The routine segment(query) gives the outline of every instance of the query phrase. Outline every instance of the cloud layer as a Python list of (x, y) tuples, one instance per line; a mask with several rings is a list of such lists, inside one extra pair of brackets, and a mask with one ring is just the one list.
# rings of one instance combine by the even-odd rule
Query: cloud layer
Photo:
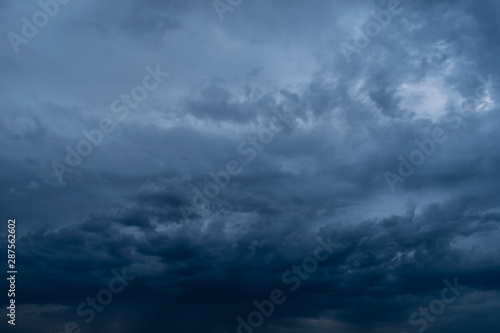
[[(237, 332), (237, 317), (245, 318), (256, 309), (252, 301), (264, 301), (275, 288), (284, 291), (286, 299), (255, 332), (417, 332), (421, 326), (408, 323), (411, 314), (440, 296), (445, 280), (457, 279), (468, 289), (427, 327), (425, 332), (498, 332), (499, 280), (500, 193), (497, 184), (500, 167), (498, 95), (499, 5), (496, 1), (401, 1), (399, 13), (348, 60), (340, 46), (358, 44), (362, 29), (392, 2), (290, 1), (243, 1), (220, 19), (211, 1), (91, 1), (66, 3), (35, 36), (15, 50), (6, 36), (0, 47), (1, 75), (0, 152), (1, 209), (5, 220), (16, 217), (18, 237), (18, 331), (23, 333), (44, 331), (63, 332), (66, 322), (76, 322), (83, 332), (142, 332), (150, 330), (224, 332)], [(115, 270), (124, 268), (135, 277), (89, 325), (76, 311), (77, 306), (107, 286)], [(312, 255), (321, 237), (335, 244), (335, 251), (293, 291), (282, 274)], [(23, 16), (31, 20), (40, 7), (35, 3), (0, 2), (3, 35), (12, 32), (22, 36)], [(88, 140), (82, 131), (94, 131), (105, 117), (116, 125), (77, 167), (67, 165), (67, 146), (77, 152), (79, 141)], [(170, 74), (141, 101), (134, 99), (134, 88), (143, 85), (147, 65)], [(401, 158), (411, 163), (420, 148), (425, 159), (407, 175), (401, 175)], [(229, 174), (228, 165), (241, 170), (219, 185), (211, 174)], [(430, 153), (416, 142), (429, 142), (436, 130), (442, 134)], [(114, 99), (125, 105), (129, 99), (127, 118), (113, 108)], [(54, 161), (69, 168), (59, 178), (53, 170)], [(388, 172), (400, 179), (392, 184), (385, 179)], [(212, 199), (209, 194), (211, 183), (219, 188)], [(0, 246), (7, 246), (6, 237), (1, 237)]]

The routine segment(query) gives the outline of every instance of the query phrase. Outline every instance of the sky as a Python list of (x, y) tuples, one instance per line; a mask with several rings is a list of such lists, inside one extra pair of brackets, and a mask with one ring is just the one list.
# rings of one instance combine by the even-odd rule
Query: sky
[(500, 186), (499, 109), (500, 3), (494, 0), (329, 0), (215, 0), (44, 0), (38, 1), (0, 0), (0, 211), (4, 226), (0, 231), (0, 248), (7, 249), (7, 220), (16, 220), (16, 325), (8, 324), (8, 282), (3, 282), (1, 332), (101, 332), (318, 333), (433, 333), (498, 332), (500, 328)]

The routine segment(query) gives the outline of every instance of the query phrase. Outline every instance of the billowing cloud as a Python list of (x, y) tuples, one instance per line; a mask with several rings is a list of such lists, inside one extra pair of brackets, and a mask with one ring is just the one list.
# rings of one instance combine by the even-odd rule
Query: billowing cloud
[[(221, 1), (228, 6), (221, 21), (212, 1), (128, 1), (60, 3), (58, 10), (32, 37), (24, 37), (23, 16), (32, 21), (41, 4), (0, 2), (4, 41), (0, 49), (2, 63), (0, 128), (1, 208), (5, 220), (17, 219), (18, 292), (16, 329), (23, 333), (46, 331), (63, 332), (67, 323), (74, 322), (84, 332), (142, 332), (150, 330), (228, 332), (332, 332), (442, 332), (498, 332), (499, 288), (499, 191), (496, 185), (500, 167), (498, 93), (500, 88), (498, 66), (499, 4), (494, 1), (375, 1), (371, 2)], [(252, 327), (250, 315), (277, 290), (283, 298), (259, 327)], [(113, 300), (100, 311), (87, 304), (87, 297), (100, 297), (123, 281), (123, 291), (112, 293)], [(466, 287), (450, 304), (441, 301), (443, 290), (455, 282)], [(28, 40), (14, 47), (9, 32)], [(441, 302), (446, 305), (436, 316), (431, 307)], [(323, 245), (324, 261), (317, 259), (317, 247)], [(430, 306), (433, 320), (419, 312)], [(117, 274), (130, 274), (130, 281), (116, 278)], [(156, 78), (153, 69), (170, 75)], [(7, 237), (1, 237), (0, 246), (7, 247)], [(379, 30), (369, 30), (378, 20)]]

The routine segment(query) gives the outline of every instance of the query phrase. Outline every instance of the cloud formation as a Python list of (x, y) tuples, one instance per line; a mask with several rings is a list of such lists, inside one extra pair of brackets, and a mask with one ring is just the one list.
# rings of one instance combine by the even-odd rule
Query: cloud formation
[[(401, 10), (368, 44), (347, 61), (341, 43), (353, 43), (374, 13), (387, 9), (387, 1), (359, 2), (243, 1), (221, 21), (211, 1), (69, 1), (17, 54), (6, 36), (0, 50), (2, 67), (0, 128), (1, 208), (4, 217), (18, 220), (18, 331), (22, 333), (46, 331), (63, 332), (67, 322), (77, 322), (83, 332), (143, 332), (147, 330), (237, 332), (240, 317), (245, 318), (277, 288), (287, 297), (255, 332), (418, 332), (421, 326), (409, 323), (410, 315), (441, 296), (445, 281), (457, 280), (468, 289), (425, 327), (425, 332), (498, 332), (500, 253), (498, 243), (500, 216), (497, 180), (500, 167), (498, 94), (499, 4), (495, 1), (400, 1)], [(102, 143), (76, 167), (59, 179), (52, 167), (53, 160), (65, 164), (66, 146), (74, 147), (105, 118), (117, 117), (109, 105), (143, 81), (146, 67), (158, 64), (169, 76), (117, 124), (113, 133), (104, 133)], [(114, 270), (124, 268), (136, 278), (87, 324), (76, 311), (77, 305), (107, 287)], [(398, 175), (399, 155), (408, 159), (418, 142), (431, 138), (438, 128), (447, 136), (405, 180), (388, 187), (385, 172)], [(313, 254), (319, 237), (335, 245), (335, 251), (293, 290), (282, 274)], [(231, 160), (244, 167), (215, 197), (201, 203), (192, 214), (183, 214), (179, 207), (188, 207), (216, 172), (226, 169)], [(22, 30), (23, 18), (41, 10), (37, 4), (0, 2), (3, 35)], [(273, 139), (264, 144), (258, 134), (277, 122), (277, 114), (292, 116), (294, 125), (273, 134)], [(6, 237), (0, 237), (0, 246), (7, 246)], [(481, 96), (471, 105), (470, 96)]]

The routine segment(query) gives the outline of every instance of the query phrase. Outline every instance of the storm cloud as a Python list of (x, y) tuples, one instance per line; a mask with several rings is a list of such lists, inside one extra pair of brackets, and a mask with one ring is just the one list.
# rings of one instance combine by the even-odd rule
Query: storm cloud
[[(72, 321), (84, 332), (288, 332), (467, 332), (472, 331), (499, 332), (500, 289), (500, 190), (498, 184), (500, 160), (499, 70), (500, 2), (491, 0), (361, 1), (173, 1), (133, 0), (42, 2), (0, 2), (3, 41), (0, 45), (0, 96), (2, 107), (0, 114), (0, 204), (3, 220), (17, 219), (17, 327), (0, 322), (1, 330), (22, 332), (64, 332)], [(76, 308), (108, 287), (122, 269), (133, 277), (92, 320)], [(455, 280), (466, 288), (444, 310), (430, 320), (418, 312), (442, 297), (442, 290)], [(261, 314), (262, 323), (253, 328), (250, 317), (275, 289), (287, 300), (273, 305), (272, 315)], [(40, 3), (57, 4), (57, 12), (40, 25), (35, 14), (45, 8)], [(327, 259), (307, 268), (320, 245)], [(26, 21), (37, 29), (35, 36), (26, 37)], [(8, 246), (5, 226), (0, 247)], [(376, 21), (381, 31), (369, 31)], [(169, 73), (159, 78), (153, 71)], [(76, 155), (82, 160), (70, 166)]]

